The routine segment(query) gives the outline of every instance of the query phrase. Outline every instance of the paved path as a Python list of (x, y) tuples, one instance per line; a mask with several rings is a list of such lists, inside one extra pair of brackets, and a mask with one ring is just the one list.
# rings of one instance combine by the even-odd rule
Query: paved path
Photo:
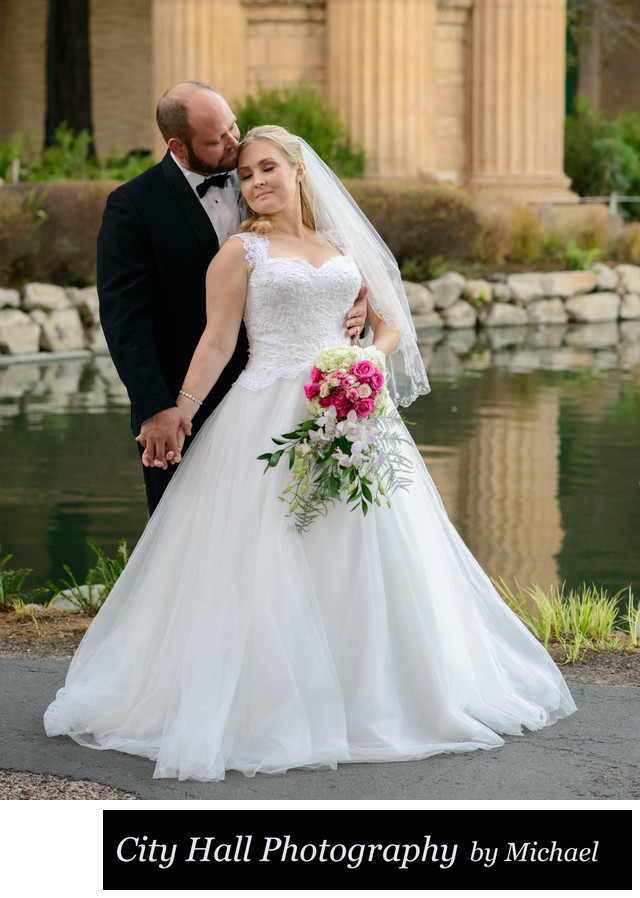
[(553, 726), (522, 737), (507, 737), (504, 748), (453, 755), (441, 755), (417, 762), (341, 765), (338, 770), (294, 770), (283, 775), (247, 777), (232, 771), (223, 783), (179, 782), (175, 780), (153, 780), (153, 762), (121, 753), (84, 749), (67, 737), (47, 738), (42, 727), (43, 712), (63, 682), (68, 662), (58, 661), (0, 659), (0, 769), (12, 769), (92, 780), (135, 793), (142, 799), (287, 800), (546, 800), (628, 800), (640, 798), (640, 741), (637, 737), (640, 714), (640, 688), (586, 685), (570, 687), (579, 712)]

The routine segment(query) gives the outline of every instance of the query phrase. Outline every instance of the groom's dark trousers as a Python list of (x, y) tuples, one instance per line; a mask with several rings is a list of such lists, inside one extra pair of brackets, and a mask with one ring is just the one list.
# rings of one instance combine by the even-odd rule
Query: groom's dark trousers
[[(101, 322), (112, 358), (131, 400), (131, 427), (135, 437), (147, 418), (173, 405), (206, 322), (205, 275), (209, 264), (219, 247), (218, 238), (208, 217), (182, 172), (167, 153), (163, 160), (138, 177), (116, 189), (108, 198), (98, 239), (97, 275)], [(192, 436), (185, 443), (185, 451), (198, 430), (226, 393), (246, 363), (248, 353), (246, 335), (243, 327), (232, 359), (194, 419)], [(166, 470), (143, 467), (149, 510), (153, 512), (176, 468), (170, 465)]]

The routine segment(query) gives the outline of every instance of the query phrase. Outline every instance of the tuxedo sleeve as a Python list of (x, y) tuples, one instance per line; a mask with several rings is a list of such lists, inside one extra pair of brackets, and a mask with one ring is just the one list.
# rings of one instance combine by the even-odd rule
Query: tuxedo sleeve
[(153, 312), (153, 249), (149, 235), (134, 204), (124, 192), (116, 190), (108, 198), (98, 239), (97, 254), (97, 276), (101, 323), (114, 364), (128, 392), (132, 408), (132, 430), (137, 434), (143, 422), (158, 412), (175, 405), (174, 397), (166, 382), (159, 363)]

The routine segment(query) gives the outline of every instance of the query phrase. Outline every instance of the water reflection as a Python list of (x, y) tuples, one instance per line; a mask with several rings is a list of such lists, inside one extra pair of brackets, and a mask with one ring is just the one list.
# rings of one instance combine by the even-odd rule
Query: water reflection
[[(640, 321), (619, 325), (558, 326), (420, 333), (420, 344), (433, 384), (433, 393), (414, 404), (407, 415), (416, 423), (412, 430), (456, 527), (489, 575), (548, 585), (565, 580), (571, 585), (594, 581), (616, 590), (638, 580), (638, 535), (640, 531)], [(86, 542), (88, 535), (112, 553), (123, 536), (133, 546), (146, 522), (146, 507), (137, 453), (128, 429), (129, 406), (125, 392), (108, 357), (0, 366), (0, 429), (6, 458), (0, 502), (0, 541), (2, 554), (13, 553), (12, 565), (34, 568), (31, 585), (62, 576), (65, 562), (81, 577), (94, 561)]]

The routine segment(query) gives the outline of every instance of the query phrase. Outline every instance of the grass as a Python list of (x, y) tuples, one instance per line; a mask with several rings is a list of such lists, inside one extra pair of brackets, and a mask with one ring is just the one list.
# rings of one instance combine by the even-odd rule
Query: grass
[[(516, 581), (515, 589), (508, 587), (503, 579), (493, 581), (501, 597), (540, 642), (547, 648), (551, 640), (559, 642), (565, 654), (564, 664), (576, 661), (586, 650), (631, 651), (638, 647), (640, 638), (640, 608), (635, 605), (631, 587), (611, 595), (607, 590), (592, 585), (566, 591), (565, 585), (552, 587), (546, 592), (536, 584), (523, 588)], [(625, 592), (627, 596), (626, 611), (621, 613), (620, 607)]]

